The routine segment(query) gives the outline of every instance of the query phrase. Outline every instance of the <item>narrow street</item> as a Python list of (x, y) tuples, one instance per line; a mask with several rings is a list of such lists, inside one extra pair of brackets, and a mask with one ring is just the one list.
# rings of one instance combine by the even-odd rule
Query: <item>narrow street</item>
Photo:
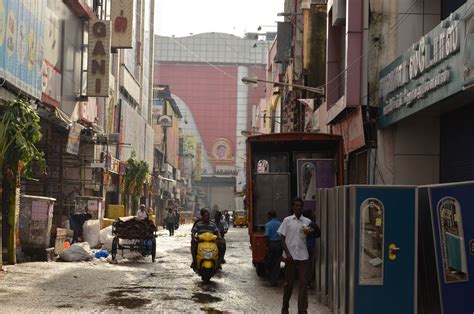
[[(243, 312), (262, 313), (276, 313), (280, 311), (283, 289), (283, 280), (278, 287), (271, 287), (268, 283), (257, 276), (251, 262), (247, 229), (230, 228), (226, 237), (227, 241), (226, 263), (222, 271), (207, 284), (203, 284), (198, 276), (190, 268), (189, 244), (190, 240), (190, 225), (184, 225), (177, 230), (174, 237), (169, 237), (166, 230), (160, 230), (157, 242), (157, 258), (153, 264), (150, 257), (136, 259), (125, 259), (116, 264), (98, 260), (78, 263), (52, 262), (40, 262), (19, 264), (14, 266), (6, 266), (4, 274), (0, 274), (0, 313), (6, 313), (31, 311), (62, 312), (94, 312), (139, 311), (180, 312), (235, 313)], [(309, 291), (309, 313), (329, 313), (329, 309), (317, 303), (314, 291)], [(296, 311), (297, 290), (294, 290), (290, 310)]]

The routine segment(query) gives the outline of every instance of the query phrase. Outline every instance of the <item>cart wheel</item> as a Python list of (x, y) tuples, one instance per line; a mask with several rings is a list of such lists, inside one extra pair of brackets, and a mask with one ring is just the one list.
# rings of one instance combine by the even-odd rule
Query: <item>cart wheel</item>
[(118, 248), (119, 240), (119, 238), (118, 237), (114, 237), (112, 243), (112, 260), (115, 260)]
[(152, 240), (152, 245), (151, 252), (152, 260), (153, 264), (155, 262), (156, 252), (156, 240), (154, 237)]

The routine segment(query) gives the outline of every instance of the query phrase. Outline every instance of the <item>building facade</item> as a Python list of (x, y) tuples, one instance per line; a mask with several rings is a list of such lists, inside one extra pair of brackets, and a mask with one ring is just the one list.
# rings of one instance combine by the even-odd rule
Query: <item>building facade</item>
[(181, 127), (183, 136), (194, 136), (197, 149), (195, 159), (196, 165), (194, 176), (194, 189), (199, 189), (200, 177), (230, 178), (225, 182), (224, 199), (215, 200), (211, 195), (219, 194), (210, 192), (214, 187), (213, 179), (206, 179), (206, 183), (196, 195), (205, 195), (207, 199), (201, 199), (200, 206), (212, 206), (216, 204), (222, 208), (235, 209), (234, 195), (235, 179), (238, 169), (244, 169), (245, 155), (245, 134), (251, 127), (250, 119), (253, 106), (257, 104), (264, 94), (265, 85), (261, 85), (255, 88), (244, 85), (241, 81), (242, 77), (254, 77), (265, 78), (265, 67), (269, 42), (260, 40), (258, 34), (248, 34), (248, 38), (240, 38), (232, 35), (220, 33), (206, 33), (180, 38), (157, 36), (155, 47), (155, 84), (165, 84), (170, 86), (173, 98), (176, 102), (183, 117)]

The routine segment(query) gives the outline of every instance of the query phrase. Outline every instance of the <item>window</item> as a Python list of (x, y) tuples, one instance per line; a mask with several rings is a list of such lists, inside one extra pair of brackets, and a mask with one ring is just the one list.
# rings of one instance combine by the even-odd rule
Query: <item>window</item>
[(459, 282), (468, 280), (468, 274), (466, 258), (464, 235), (460, 203), (454, 197), (445, 197), (438, 202), (437, 207), (438, 218), (440, 234), (440, 241), (443, 264), (445, 282), (448, 283)]
[(381, 201), (374, 198), (370, 198), (362, 202), (360, 210), (360, 241), (359, 264), (359, 285), (383, 285), (384, 241), (384, 207)]

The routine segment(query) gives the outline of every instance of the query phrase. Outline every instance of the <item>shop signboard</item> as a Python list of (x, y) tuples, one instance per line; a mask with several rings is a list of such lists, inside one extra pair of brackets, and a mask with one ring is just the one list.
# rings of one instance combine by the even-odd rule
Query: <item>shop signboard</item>
[(77, 155), (78, 155), (79, 151), (80, 143), (80, 133), (83, 128), (79, 123), (75, 122), (71, 125), (69, 132), (68, 140), (66, 148), (66, 152), (70, 154)]
[(90, 23), (89, 30), (89, 43), (87, 82), (87, 95), (94, 97), (109, 97), (110, 56), (110, 21), (101, 20), (97, 20)]
[(41, 83), (42, 77), (41, 72), (43, 57), (44, 28), (45, 24), (44, 19), (46, 6), (42, 5), (37, 1), (15, 0), (0, 0), (0, 76), (5, 79), (13, 85), (34, 97), (41, 99)]
[(112, 35), (111, 44), (111, 48), (132, 48), (133, 17), (134, 7), (134, 1), (126, 0), (113, 0), (111, 6)]
[(379, 73), (379, 111), (380, 115), (379, 126), (383, 128), (424, 109), (455, 94), (470, 88), (474, 82), (474, 54), (472, 41), (474, 40), (474, 13), (472, 9), (473, 1), (468, 1), (431, 31), (423, 36), (409, 49)]

